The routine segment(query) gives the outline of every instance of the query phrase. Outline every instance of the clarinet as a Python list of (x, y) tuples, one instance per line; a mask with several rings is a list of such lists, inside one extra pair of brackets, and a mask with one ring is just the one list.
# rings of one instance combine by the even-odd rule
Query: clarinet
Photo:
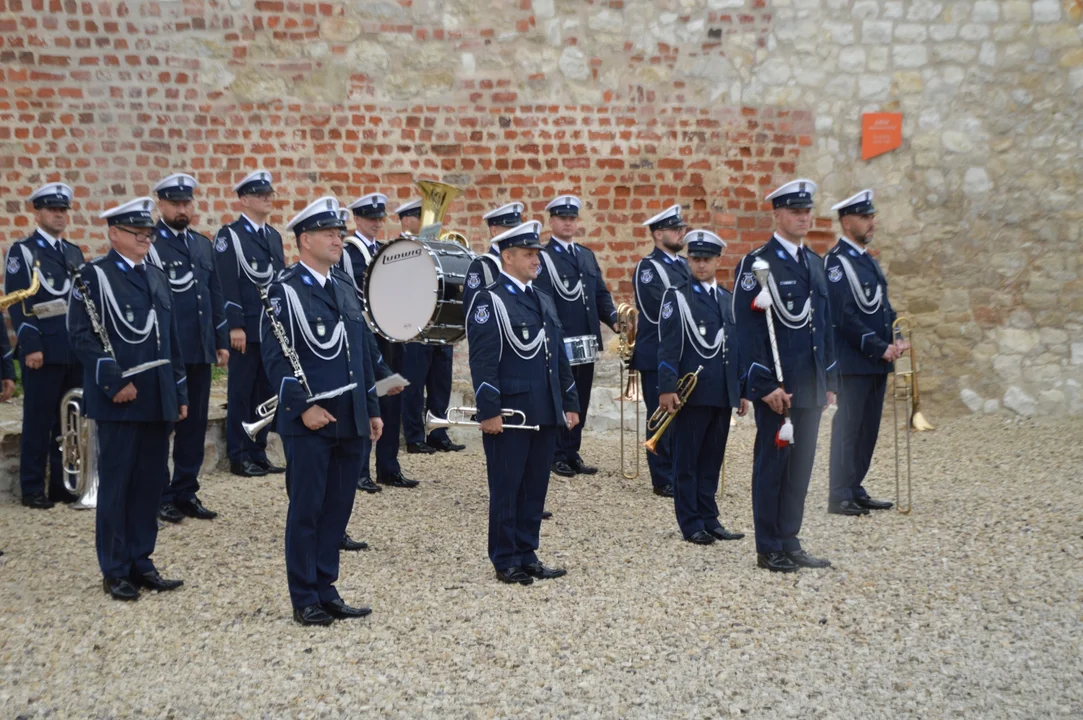
[(288, 340), (284, 326), (278, 321), (272, 304), (270, 300), (268, 286), (259, 287), (258, 291), (273, 333), (278, 341), (284, 355), (291, 365), (294, 375), (308, 396), (313, 396), (297, 353)]
[(82, 299), (93, 331), (98, 338), (104, 350), (115, 362), (116, 358), (107, 331), (98, 314), (96, 305), (91, 297), (80, 270), (70, 263), (69, 270), (72, 274), (73, 281)]

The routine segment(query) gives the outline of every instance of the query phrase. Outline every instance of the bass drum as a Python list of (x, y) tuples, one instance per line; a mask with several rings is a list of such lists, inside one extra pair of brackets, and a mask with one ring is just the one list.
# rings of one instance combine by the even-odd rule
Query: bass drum
[(374, 333), (392, 342), (419, 342), (427, 344), (448, 345), (456, 343), (466, 336), (465, 311), (462, 300), (465, 275), (475, 255), (458, 243), (442, 241), (426, 241), (411, 237), (402, 237), (385, 245), (376, 253), (366, 272), (365, 293), (365, 317)]

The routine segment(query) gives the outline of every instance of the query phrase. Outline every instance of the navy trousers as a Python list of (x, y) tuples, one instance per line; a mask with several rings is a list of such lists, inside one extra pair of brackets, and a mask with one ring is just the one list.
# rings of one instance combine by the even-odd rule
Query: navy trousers
[(716, 496), (730, 428), (730, 409), (704, 406), (687, 406), (681, 409), (671, 424), (673, 436), (675, 468), (674, 499), (677, 522), (685, 539), (700, 531), (720, 528)]
[(64, 489), (61, 451), (57, 439), (60, 435), (60, 403), (63, 396), (70, 389), (82, 386), (83, 376), (81, 363), (69, 364), (47, 364), (36, 370), (22, 365), (22, 379), (24, 395), (23, 430), (20, 443), (20, 484), (23, 497), (46, 492), (46, 468), (48, 460), (48, 496), (55, 501), (69, 501), (75, 499)]
[(496, 570), (501, 571), (538, 561), (536, 551), (539, 546), (540, 529), (552, 463), (557, 431), (556, 427), (543, 425), (539, 431), (507, 430), (498, 435), (483, 434), (490, 497), (488, 535), (488, 555)]
[(569, 462), (579, 457), (579, 451), (581, 447), (583, 429), (586, 423), (592, 387), (594, 372), (594, 363), (584, 363), (571, 368), (579, 400), (579, 423), (569, 431), (565, 425), (560, 425), (558, 432), (554, 461), (560, 461)]
[(300, 436), (283, 436), (283, 445), (287, 463), (286, 483), (289, 500), (285, 533), (285, 557), (290, 598), (294, 608), (302, 608), (319, 603), (325, 603), (341, 598), (334, 586), (339, 574), (339, 550), (352, 510), (361, 460), (361, 437), (334, 438), (313, 433)]
[[(657, 453), (646, 452), (647, 461), (653, 487), (660, 488), (674, 484), (673, 447), (674, 430), (671, 426), (657, 443)], [(646, 412), (648, 419), (657, 409), (659, 404), (658, 385), (658, 373), (641, 371), (640, 375), (641, 391), (646, 407)]]
[(887, 374), (862, 374), (858, 375), (841, 375), (837, 402), (837, 410), (833, 419), (830, 462), (830, 502), (835, 503), (869, 496), (861, 485), (868, 471), (878, 437), (887, 383)]
[(272, 393), (262, 362), (260, 343), (248, 341), (244, 354), (231, 350), (228, 367), (227, 402), (227, 451), (231, 464), (246, 461), (263, 462), (267, 460), (266, 449), (269, 426), (259, 432), (255, 441), (251, 440), (243, 430), (242, 423), (256, 420), (255, 411), (259, 404), (271, 397)]
[(402, 374), (410, 383), (402, 393), (402, 424), (405, 441), (409, 444), (420, 443), (429, 439), (440, 445), (449, 439), (445, 428), (437, 428), (426, 437), (425, 428), (425, 414), (427, 409), (438, 417), (445, 417), (450, 400), (453, 357), (453, 347), (415, 343), (407, 343), (404, 348)]
[(200, 487), (198, 477), (203, 463), (208, 417), (212, 372), (212, 366), (208, 364), (186, 364), (186, 380), (189, 403), (186, 419), (175, 424), (175, 433), (173, 443), (173, 473), (171, 483), (167, 483), (161, 499), (162, 503), (178, 501), (187, 502), (194, 499)]
[(776, 446), (775, 439), (784, 417), (774, 412), (764, 403), (758, 400), (754, 403), (757, 428), (754, 450), (752, 498), (757, 551), (763, 553), (784, 551), (793, 552), (802, 549), (798, 537), (802, 523), (806, 496), (816, 450), (817, 437), (822, 408), (791, 408), (790, 412), (795, 432), (794, 442), (782, 448)]
[[(379, 398), (380, 411), (383, 422), (383, 432), (375, 447), (377, 477), (395, 474), (401, 470), (398, 460), (403, 392), (393, 396), (387, 395)], [(393, 372), (403, 374), (403, 353), (404, 345), (400, 343), (391, 343), (377, 336), (378, 346), (385, 362)], [(365, 436), (362, 445), (362, 458), (361, 475), (369, 476), (369, 461), (372, 449), (372, 441)]]
[(168, 442), (173, 422), (97, 422), (99, 453), (99, 491), (96, 515), (96, 547), (100, 568), (104, 578), (127, 577), (133, 572), (144, 573), (155, 569), (151, 559), (158, 531), (157, 514), (159, 502), (168, 473)]

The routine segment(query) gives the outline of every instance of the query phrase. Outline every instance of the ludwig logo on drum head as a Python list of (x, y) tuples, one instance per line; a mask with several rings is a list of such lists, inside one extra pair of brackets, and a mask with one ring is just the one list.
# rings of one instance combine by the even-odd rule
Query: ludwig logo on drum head
[(421, 256), (423, 248), (416, 248), (395, 253), (385, 252), (382, 257), (381, 264), (385, 265), (415, 257)]

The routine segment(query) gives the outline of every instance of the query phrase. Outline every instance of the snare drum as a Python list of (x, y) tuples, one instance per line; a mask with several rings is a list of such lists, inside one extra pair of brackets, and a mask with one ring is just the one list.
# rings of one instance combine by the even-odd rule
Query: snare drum
[(365, 316), (373, 332), (390, 341), (445, 345), (457, 342), (465, 337), (466, 331), (462, 294), (466, 272), (475, 255), (456, 242), (426, 241), (411, 237), (403, 237), (391, 242), (379, 249), (366, 270), (364, 305)]
[(598, 344), (596, 335), (584, 335), (564, 338), (564, 347), (571, 366), (591, 363), (595, 363), (598, 352)]

